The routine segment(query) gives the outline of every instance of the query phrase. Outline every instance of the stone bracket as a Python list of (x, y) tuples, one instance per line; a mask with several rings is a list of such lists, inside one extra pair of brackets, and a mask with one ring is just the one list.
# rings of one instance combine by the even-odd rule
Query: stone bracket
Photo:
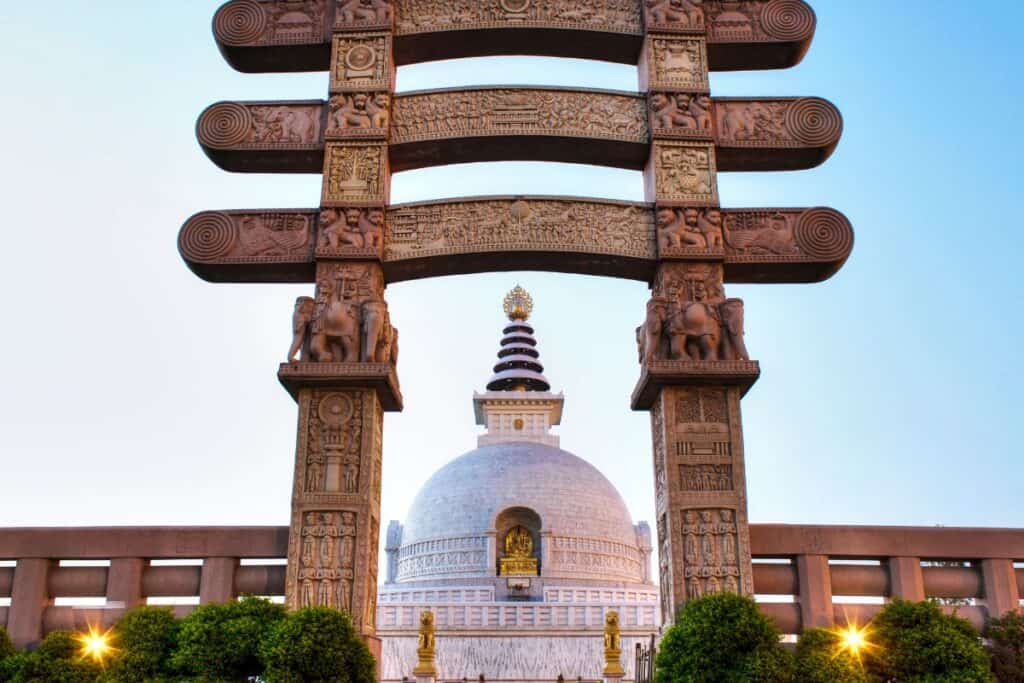
[(297, 401), (301, 388), (322, 387), (337, 389), (348, 388), (363, 388), (375, 390), (384, 412), (400, 412), (403, 408), (403, 401), (395, 369), (391, 364), (377, 363), (334, 363), (296, 362), (294, 363), (281, 363), (278, 374), (279, 381)]
[(644, 367), (639, 381), (632, 394), (631, 408), (635, 411), (649, 411), (654, 404), (663, 388), (677, 385), (737, 386), (741, 387), (741, 397), (747, 393), (760, 376), (760, 367), (757, 361), (653, 361)]

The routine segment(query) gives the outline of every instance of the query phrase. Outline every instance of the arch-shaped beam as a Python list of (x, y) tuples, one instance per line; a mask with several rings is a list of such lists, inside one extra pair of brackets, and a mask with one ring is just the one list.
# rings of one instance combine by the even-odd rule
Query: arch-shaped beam
[[(315, 274), (314, 257), (381, 260), (387, 282), (466, 273), (532, 270), (589, 274), (651, 281), (660, 258), (723, 261), (726, 282), (798, 283), (823, 281), (838, 271), (851, 253), (854, 236), (848, 219), (830, 208), (721, 210), (695, 207), (656, 210), (650, 204), (564, 197), (505, 197), (472, 198), (391, 206), (385, 214), (383, 249), (330, 248), (320, 229), (320, 216), (316, 210), (204, 212), (190, 218), (179, 234), (179, 250), (190, 268), (205, 280), (219, 282), (313, 282)], [(352, 209), (355, 224), (364, 217), (374, 224), (370, 209)], [(323, 225), (337, 224), (339, 216), (326, 210)]]
[(684, 19), (676, 11), (658, 11), (661, 3), (642, 0), (475, 0), (466, 3), (447, 0), (393, 0), (390, 11), (378, 16), (346, 17), (333, 0), (268, 0), (231, 0), (219, 9), (214, 20), (214, 34), (221, 53), (236, 70), (253, 73), (328, 70), (331, 52), (330, 37), (333, 30), (393, 28), (395, 62), (399, 65), (454, 58), (505, 55), (528, 55), (583, 58), (636, 65), (643, 45), (645, 18), (649, 29), (707, 36), (710, 70), (768, 69), (789, 67), (800, 61), (811, 43), (816, 25), (814, 11), (801, 0), (746, 0), (740, 3), (723, 0), (705, 0), (702, 15)]
[(224, 102), (213, 105), (200, 116), (196, 131), (201, 145), (210, 158), (225, 170), (241, 172), (322, 172), (324, 146), (334, 140), (388, 139), (390, 168), (394, 171), (454, 163), (502, 160), (533, 160), (582, 163), (642, 170), (648, 158), (651, 135), (714, 142), (720, 171), (796, 170), (817, 166), (829, 157), (842, 135), (842, 116), (833, 104), (818, 98), (712, 98), (688, 93), (656, 92), (649, 95), (612, 91), (553, 88), (492, 87), (425, 91), (397, 95), (390, 104), (390, 126), (387, 117), (389, 103), (361, 93), (334, 96), (331, 102)]

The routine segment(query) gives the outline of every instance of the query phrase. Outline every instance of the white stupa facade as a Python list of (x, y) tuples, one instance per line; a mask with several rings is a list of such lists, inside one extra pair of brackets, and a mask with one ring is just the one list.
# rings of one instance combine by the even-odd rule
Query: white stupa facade
[(519, 681), (596, 680), (602, 677), (604, 616), (610, 609), (619, 612), (627, 681), (633, 678), (633, 647), (657, 632), (660, 624), (658, 591), (651, 575), (651, 532), (647, 522), (634, 523), (616, 487), (590, 463), (562, 449), (551, 428), (561, 422), (564, 397), (550, 392), (528, 319), (532, 306), (528, 293), (517, 287), (504, 302), (510, 321), (504, 332), (495, 372), (484, 393), (474, 395), (476, 419), (487, 431), (478, 437), (478, 447), (443, 466), (419, 490), (404, 522), (391, 521), (386, 535), (387, 573), (379, 594), (377, 613), (378, 636), (382, 639), (381, 679), (395, 682), (409, 675), (416, 663), (417, 632), (421, 611), (432, 610), (436, 619), (438, 675), (443, 680)]

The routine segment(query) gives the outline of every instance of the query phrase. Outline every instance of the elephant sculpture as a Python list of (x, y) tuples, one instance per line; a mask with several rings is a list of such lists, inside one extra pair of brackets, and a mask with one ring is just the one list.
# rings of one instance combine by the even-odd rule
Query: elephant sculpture
[(297, 297), (293, 314), (293, 341), (288, 354), (288, 362), (304, 361), (308, 359), (309, 353), (309, 330), (312, 324), (315, 308), (315, 300), (307, 296)]
[(727, 300), (719, 306), (723, 324), (722, 357), (729, 360), (736, 360), (749, 361), (750, 359), (744, 340), (744, 303), (742, 299), (733, 298)]
[(673, 306), (669, 316), (668, 329), (670, 340), (670, 353), (673, 360), (692, 360), (715, 361), (719, 360), (719, 346), (721, 338), (721, 328), (718, 311), (712, 304), (701, 302), (683, 302), (677, 306)]
[(660, 297), (654, 297), (647, 303), (647, 314), (643, 325), (637, 328), (637, 339), (639, 360), (642, 365), (651, 361), (664, 359), (662, 340), (664, 336), (667, 313), (667, 301)]
[(383, 300), (371, 300), (362, 304), (362, 352), (360, 358), (361, 362), (386, 362), (390, 356), (388, 327), (390, 327), (387, 305)]
[(357, 362), (360, 357), (360, 313), (358, 305), (341, 297), (334, 296), (329, 288), (323, 287), (317, 300), (311, 340), (311, 351), (318, 362)]

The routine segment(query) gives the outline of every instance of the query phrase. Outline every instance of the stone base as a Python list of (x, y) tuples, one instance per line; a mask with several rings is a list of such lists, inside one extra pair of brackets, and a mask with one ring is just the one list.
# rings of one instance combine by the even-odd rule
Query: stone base
[(331, 363), (295, 362), (281, 364), (278, 374), (279, 381), (297, 401), (300, 389), (309, 387), (350, 388), (368, 388), (376, 391), (384, 412), (399, 412), (403, 410), (403, 400), (394, 366), (386, 363)]
[(655, 361), (645, 365), (640, 379), (633, 392), (631, 405), (633, 410), (638, 411), (650, 410), (663, 387), (683, 385), (726, 385), (741, 386), (742, 396), (746, 394), (760, 376), (759, 364), (755, 361)]

